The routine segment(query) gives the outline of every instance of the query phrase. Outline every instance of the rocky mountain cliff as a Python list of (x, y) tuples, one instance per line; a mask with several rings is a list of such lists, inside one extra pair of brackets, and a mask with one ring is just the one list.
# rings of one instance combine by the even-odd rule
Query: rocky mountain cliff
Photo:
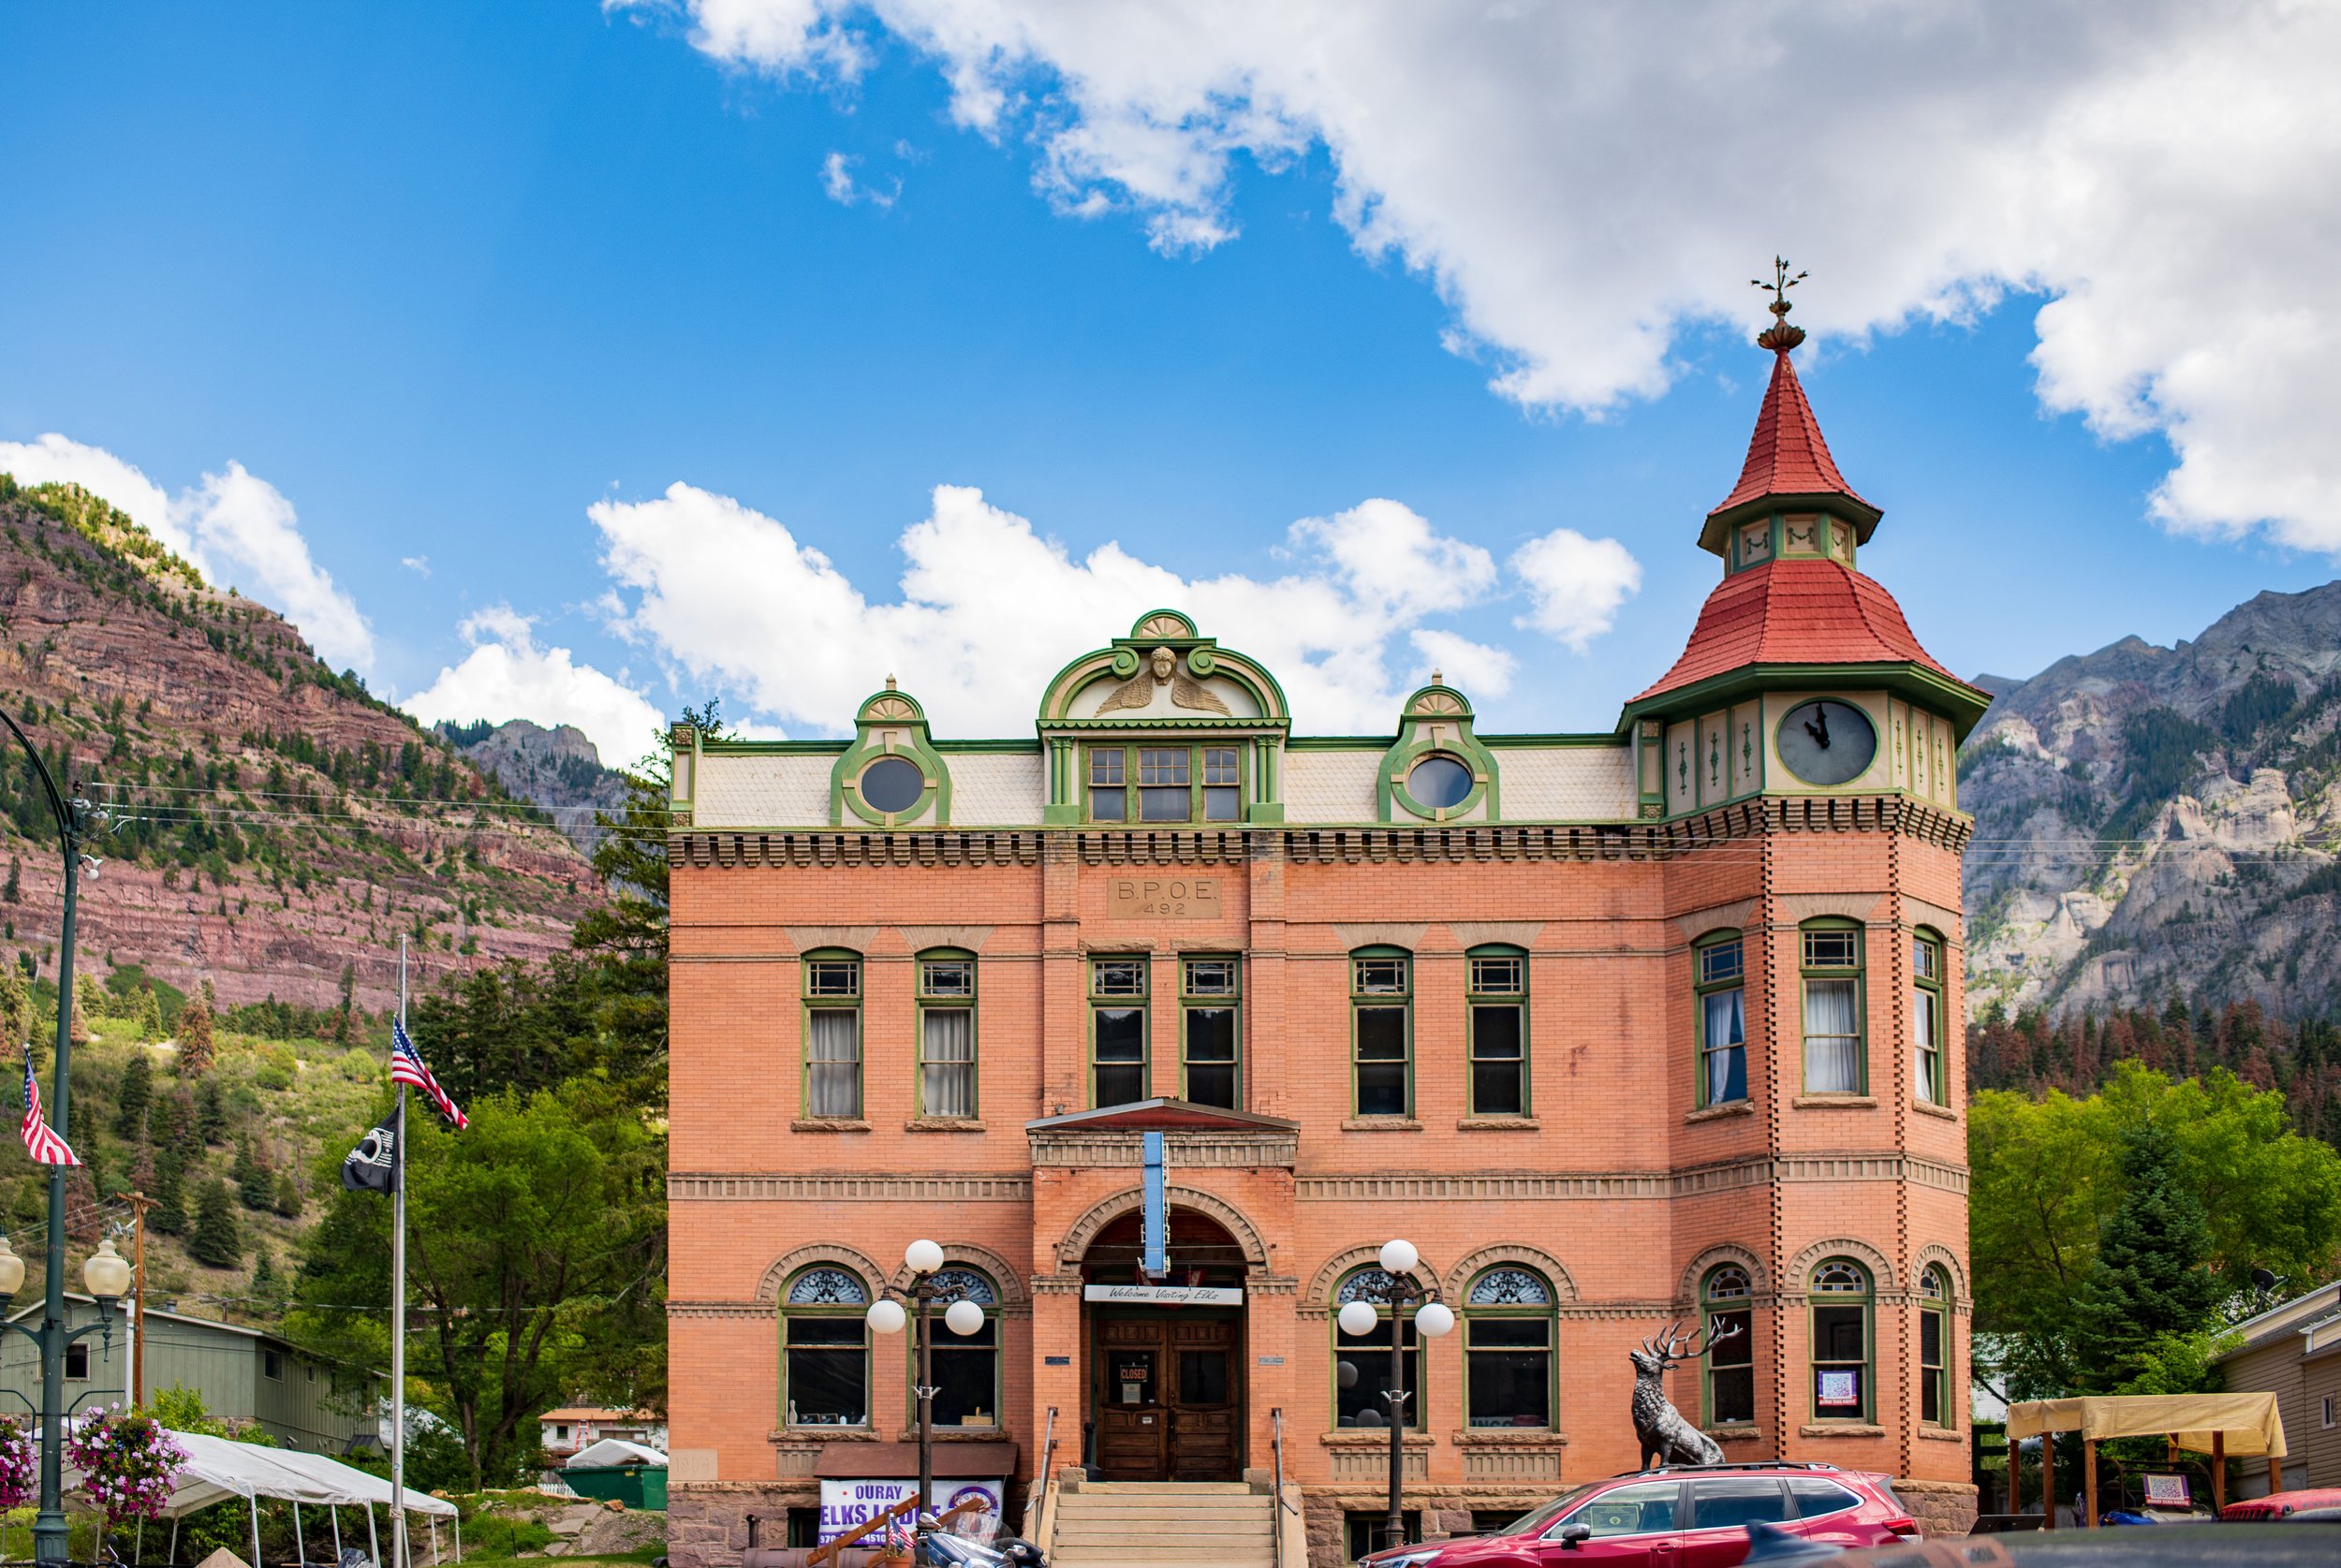
[(581, 729), (565, 724), (550, 730), (524, 718), (494, 725), (483, 721), (463, 725), (443, 723), (437, 728), (469, 762), (497, 781), (509, 794), (538, 806), (589, 857), (601, 835), (595, 826), (596, 812), (611, 813), (621, 809), (626, 794), (623, 775), (603, 766), (596, 748)]
[[(508, 957), (534, 958), (565, 947), (571, 924), (599, 898), (586, 861), (539, 809), (513, 799), (450, 745), (321, 664), (294, 628), (265, 606), (214, 590), (122, 514), (73, 486), (19, 487), (0, 475), (0, 693), (65, 784), (78, 778), (89, 799), (113, 806), (118, 823), (92, 850), (107, 859), (99, 881), (83, 883), (77, 962), (91, 975), (129, 963), (186, 991), (209, 978), (225, 1005), (267, 999), (327, 1007), (347, 983), (359, 1006), (380, 1009), (395, 999), (398, 934), (411, 938), (417, 984)], [(43, 978), (53, 976), (59, 871), (47, 805), (28, 762), (9, 741), (0, 770), (0, 956), (29, 955)]]
[(2193, 641), (2164, 649), (2129, 637), (2094, 653), (2064, 659), (2029, 681), (1980, 678), (1997, 698), (1961, 751), (1961, 801), (1979, 822), (1965, 869), (1971, 1014), (1997, 999), (2012, 1009), (2037, 1004), (2057, 1014), (2113, 1004), (2157, 1004), (2174, 991), (2208, 1004), (2250, 999), (2289, 1016), (2341, 1008), (2341, 581), (2296, 594), (2265, 593), (2229, 613)]

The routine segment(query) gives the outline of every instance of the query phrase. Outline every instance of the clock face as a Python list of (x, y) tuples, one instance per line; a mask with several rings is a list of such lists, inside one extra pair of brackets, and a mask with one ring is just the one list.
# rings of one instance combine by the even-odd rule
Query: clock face
[(1781, 760), (1797, 779), (1814, 785), (1839, 785), (1862, 775), (1876, 755), (1877, 736), (1870, 719), (1861, 709), (1838, 699), (1816, 699), (1801, 703), (1789, 711), (1779, 726), (1776, 742)]

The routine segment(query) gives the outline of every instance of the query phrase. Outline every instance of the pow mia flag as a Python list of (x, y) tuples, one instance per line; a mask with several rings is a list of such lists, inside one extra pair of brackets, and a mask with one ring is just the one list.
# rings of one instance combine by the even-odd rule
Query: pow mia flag
[(346, 1158), (340, 1171), (345, 1187), (353, 1191), (371, 1191), (387, 1194), (392, 1191), (397, 1159), (397, 1113), (393, 1111), (370, 1130)]

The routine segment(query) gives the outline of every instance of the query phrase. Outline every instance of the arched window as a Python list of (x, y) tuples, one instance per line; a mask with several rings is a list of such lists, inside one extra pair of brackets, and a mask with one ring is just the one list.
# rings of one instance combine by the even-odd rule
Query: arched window
[(1744, 946), (1740, 931), (1727, 930), (1701, 938), (1693, 949), (1695, 1004), (1697, 1022), (1697, 1096), (1701, 1107), (1746, 1101)]
[(1473, 947), (1467, 955), (1469, 1048), (1470, 1062), (1468, 1111), (1475, 1116), (1526, 1116), (1529, 1112), (1527, 957), (1522, 949), (1505, 945)]
[(1948, 1105), (1950, 1098), (1946, 1070), (1947, 1015), (1945, 1003), (1943, 942), (1936, 932), (1922, 929), (1916, 932), (1912, 942), (1914, 1092), (1919, 1100), (1935, 1105)]
[(1865, 1092), (1865, 1053), (1863, 1049), (1862, 967), (1862, 932), (1855, 923), (1841, 918), (1808, 921), (1800, 931), (1803, 997), (1804, 1080), (1806, 1094), (1860, 1094)]
[(1402, 948), (1378, 946), (1359, 949), (1352, 954), (1353, 1109), (1357, 1118), (1411, 1116), (1411, 956)]
[(1871, 1419), (1872, 1288), (1869, 1273), (1858, 1264), (1841, 1257), (1818, 1263), (1810, 1276), (1811, 1364), (1814, 1418), (1818, 1421), (1865, 1422)]
[(864, 1282), (846, 1268), (824, 1264), (806, 1268), (791, 1277), (782, 1296), (783, 1374), (781, 1395), (786, 1426), (865, 1426), (868, 1421), (868, 1346), (864, 1312), (870, 1297)]
[(1473, 1280), (1465, 1297), (1465, 1419), (1470, 1428), (1549, 1429), (1553, 1426), (1554, 1299), (1550, 1283), (1539, 1274), (1515, 1264), (1486, 1269)]
[[(1384, 1302), (1392, 1279), (1377, 1267), (1368, 1267), (1347, 1275), (1334, 1293), (1335, 1318), (1332, 1324), (1335, 1424), (1342, 1428), (1386, 1429), (1389, 1405), (1386, 1397), (1391, 1356), (1392, 1312)], [(1422, 1384), (1424, 1358), (1410, 1312), (1403, 1325), (1402, 1347), (1406, 1357), (1406, 1419), (1410, 1430), (1424, 1429), (1426, 1402)], [(1377, 1324), (1364, 1335), (1352, 1337), (1339, 1326), (1337, 1308), (1359, 1299), (1373, 1302), (1377, 1308)]]
[(919, 954), (916, 964), (919, 1030), (918, 1114), (938, 1118), (975, 1118), (978, 1113), (976, 1039), (977, 966), (973, 954), (952, 949), (937, 949)]
[[(932, 1419), (937, 1428), (994, 1428), (1001, 1423), (1000, 1357), (997, 1291), (990, 1277), (971, 1267), (953, 1265), (935, 1273), (933, 1282), (939, 1295), (930, 1324), (935, 1392)], [(984, 1321), (977, 1334), (962, 1337), (943, 1323), (943, 1310), (951, 1300), (970, 1300), (983, 1309)]]
[(1921, 1275), (1920, 1332), (1921, 1420), (1927, 1425), (1944, 1427), (1956, 1426), (1956, 1414), (1951, 1394), (1950, 1354), (1951, 1289), (1947, 1273), (1938, 1266), (1930, 1266)]
[(861, 1033), (862, 965), (859, 955), (844, 950), (821, 950), (806, 954), (802, 962), (804, 1018), (804, 1114), (810, 1118), (857, 1120), (862, 1116)]
[(1701, 1295), (1709, 1349), (1703, 1360), (1705, 1424), (1712, 1427), (1752, 1424), (1755, 1419), (1753, 1285), (1747, 1271), (1738, 1264), (1726, 1264), (1709, 1271), (1702, 1282)]

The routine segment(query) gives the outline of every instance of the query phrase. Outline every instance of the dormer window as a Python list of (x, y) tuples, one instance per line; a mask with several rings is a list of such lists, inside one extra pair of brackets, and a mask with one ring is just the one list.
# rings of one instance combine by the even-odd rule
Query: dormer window
[(1136, 745), (1102, 744), (1087, 747), (1088, 820), (1097, 823), (1138, 822), (1166, 824), (1237, 822), (1241, 818), (1242, 784), (1240, 748), (1225, 744)]

